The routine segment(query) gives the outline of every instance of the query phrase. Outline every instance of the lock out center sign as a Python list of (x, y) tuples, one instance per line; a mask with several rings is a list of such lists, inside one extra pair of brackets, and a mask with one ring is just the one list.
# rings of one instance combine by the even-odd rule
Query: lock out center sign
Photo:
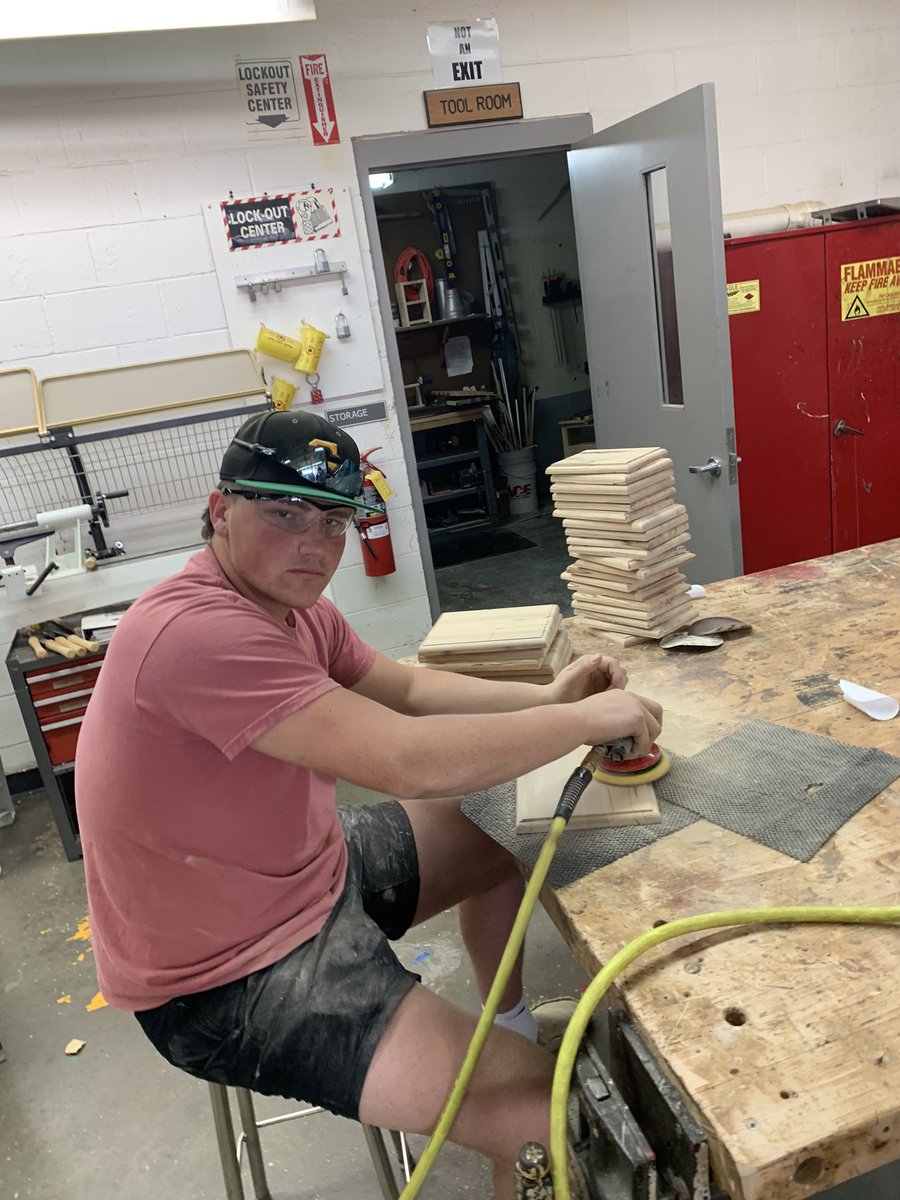
[(869, 318), (900, 312), (900, 256), (853, 263), (841, 264), (841, 320), (846, 321)]

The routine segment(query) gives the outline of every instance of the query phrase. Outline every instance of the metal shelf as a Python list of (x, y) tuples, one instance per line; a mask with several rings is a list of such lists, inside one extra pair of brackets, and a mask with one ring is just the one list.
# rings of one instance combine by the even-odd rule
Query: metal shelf
[(416, 460), (417, 467), (432, 467), (442, 465), (447, 465), (459, 462), (477, 460), (480, 456), (479, 449), (474, 447), (466, 451), (454, 454), (430, 457), (425, 457)]
[(470, 521), (463, 522), (453, 525), (437, 527), (429, 527), (428, 532), (429, 536), (458, 532), (463, 530), (472, 529), (492, 524), (493, 520), (488, 516)]
[(469, 487), (461, 489), (456, 489), (438, 494), (422, 497), (423, 504), (436, 503), (440, 501), (444, 501), (475, 493), (481, 493), (486, 489), (480, 485), (475, 487)]
[(484, 313), (473, 313), (458, 317), (437, 320), (429, 322), (423, 322), (408, 326), (394, 326), (395, 333), (411, 333), (416, 331), (459, 324), (475, 320), (492, 320), (491, 315)]

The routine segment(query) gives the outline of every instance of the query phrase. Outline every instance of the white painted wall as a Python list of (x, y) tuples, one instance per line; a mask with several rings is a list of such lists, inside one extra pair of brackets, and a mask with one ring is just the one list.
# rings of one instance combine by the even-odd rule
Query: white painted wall
[[(591, 111), (597, 129), (709, 78), (718, 86), (723, 206), (732, 211), (813, 196), (829, 203), (900, 194), (900, 151), (894, 127), (900, 92), (900, 3), (889, 0), (680, 0), (570, 0), (563, 5), (497, 0), (486, 8), (465, 0), (448, 9), (445, 0), (420, 0), (412, 11), (406, 0), (318, 0), (319, 19), (308, 24), (6, 43), (0, 51), (0, 366), (30, 365), (41, 376), (229, 348), (228, 334), (199, 204), (212, 196), (249, 195), (307, 183), (356, 187), (351, 136), (425, 128), (421, 92), (432, 84), (425, 40), (426, 23), (494, 15), (499, 23), (505, 78), (520, 81), (528, 118)], [(399, 494), (390, 511), (400, 570), (385, 581), (364, 578), (358, 545), (351, 545), (332, 590), (358, 630), (389, 654), (419, 641), (430, 623), (396, 420), (384, 424), (357, 430), (361, 443), (385, 442), (381, 460)], [(297, 141), (248, 142), (234, 83), (234, 59), (327, 52), (342, 138), (340, 146), (319, 149)], [(28, 763), (3, 707), (0, 739), (8, 771)], [(364, 248), (370, 304), (375, 296), (371, 259)], [(384, 356), (383, 334), (376, 315), (378, 350)], [(18, 742), (19, 752), (11, 757), (3, 747)]]

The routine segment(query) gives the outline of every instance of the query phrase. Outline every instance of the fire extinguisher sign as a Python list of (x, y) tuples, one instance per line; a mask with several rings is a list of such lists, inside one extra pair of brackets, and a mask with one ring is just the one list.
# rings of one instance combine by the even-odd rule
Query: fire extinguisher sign
[(841, 264), (841, 320), (846, 321), (875, 317), (900, 312), (900, 256), (853, 263)]

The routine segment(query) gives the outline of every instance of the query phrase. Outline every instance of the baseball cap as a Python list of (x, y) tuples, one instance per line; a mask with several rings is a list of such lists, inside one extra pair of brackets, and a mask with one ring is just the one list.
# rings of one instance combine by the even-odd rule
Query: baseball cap
[(280, 495), (292, 495), (372, 511), (373, 506), (362, 499), (363, 479), (358, 446), (347, 433), (316, 414), (308, 412), (265, 411), (251, 416), (236, 432), (222, 459), (219, 478), (259, 491)]

